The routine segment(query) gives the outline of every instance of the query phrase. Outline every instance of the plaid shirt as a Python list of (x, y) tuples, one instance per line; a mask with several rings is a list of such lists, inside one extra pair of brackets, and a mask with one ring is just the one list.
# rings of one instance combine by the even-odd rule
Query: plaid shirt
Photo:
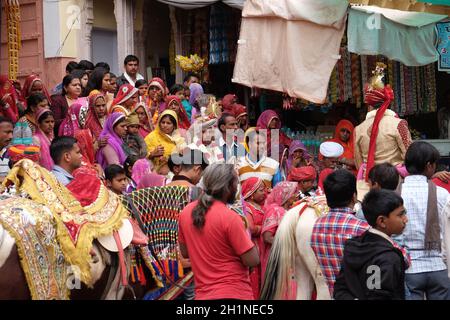
[(315, 253), (324, 276), (327, 282), (330, 291), (330, 295), (333, 296), (333, 290), (336, 277), (339, 273), (341, 266), (341, 261), (343, 257), (344, 245), (347, 240), (354, 237), (359, 236), (370, 228), (367, 222), (361, 220), (355, 217), (353, 210), (349, 208), (330, 209), (328, 214), (320, 218), (315, 222), (311, 238), (311, 247)]

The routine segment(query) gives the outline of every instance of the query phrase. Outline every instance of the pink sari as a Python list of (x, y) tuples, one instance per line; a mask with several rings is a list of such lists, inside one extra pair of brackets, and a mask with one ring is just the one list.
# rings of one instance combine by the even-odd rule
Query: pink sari
[(265, 215), (264, 216), (261, 232), (261, 245), (260, 249), (261, 261), (261, 270), (262, 282), (263, 284), (267, 264), (270, 254), (271, 244), (265, 242), (262, 235), (266, 232), (270, 232), (275, 236), (278, 227), (286, 211), (283, 206), (295, 193), (297, 189), (298, 183), (294, 182), (285, 181), (276, 185), (275, 187), (269, 195), (266, 201), (264, 208)]
[[(36, 131), (34, 137), (39, 140), (40, 146), (40, 157), (39, 164), (43, 167), (50, 171), (53, 169), (54, 163), (51, 157), (50, 153), (50, 149), (51, 141), (54, 139), (53, 130), (48, 137), (37, 125)], [(45, 114), (52, 111), (46, 109), (40, 108), (36, 113), (36, 122), (38, 123), (39, 119)]]

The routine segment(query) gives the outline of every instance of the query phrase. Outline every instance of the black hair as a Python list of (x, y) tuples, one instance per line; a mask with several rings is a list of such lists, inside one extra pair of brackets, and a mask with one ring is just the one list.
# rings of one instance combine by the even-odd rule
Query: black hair
[(99, 67), (104, 69), (108, 71), (109, 73), (110, 71), (110, 67), (108, 63), (104, 62), (99, 62), (95, 65), (94, 70), (95, 68), (99, 68)]
[(124, 65), (126, 65), (130, 62), (133, 61), (137, 61), (138, 65), (139, 64), (139, 60), (137, 56), (133, 55), (127, 55), (124, 60)]
[(84, 75), (89, 75), (89, 74), (86, 70), (80, 69), (74, 69), (70, 74), (74, 75), (76, 77), (81, 79)]
[(205, 170), (209, 163), (205, 155), (202, 151), (195, 149), (186, 148), (181, 155), (174, 154), (173, 157), (171, 156), (173, 164), (176, 165), (181, 165), (181, 170), (186, 171), (191, 170), (194, 166), (199, 165), (202, 167), (202, 170)]
[(114, 73), (110, 72), (110, 78), (112, 79), (113, 78), (117, 78), (117, 77)]
[(92, 90), (97, 90), (101, 91), (102, 89), (103, 79), (105, 75), (109, 73), (106, 69), (100, 67), (94, 69), (89, 78), (89, 79), (88, 83), (86, 87), (86, 93), (89, 94)]
[(129, 169), (133, 167), (136, 162), (139, 158), (138, 156), (134, 155), (129, 155), (126, 159), (124, 163), (124, 167), (125, 173), (128, 178), (131, 178), (131, 176), (129, 176)]
[(50, 153), (51, 157), (56, 165), (58, 165), (61, 161), (64, 153), (69, 152), (71, 151), (74, 146), (77, 142), (77, 141), (78, 140), (73, 137), (67, 136), (59, 136), (61, 137), (57, 137), (51, 142), (50, 149)]
[(69, 61), (71, 62), (68, 62), (65, 69), (67, 73), (71, 73), (74, 70), (79, 68), (79, 67), (78, 63), (74, 61)]
[(177, 129), (177, 123), (175, 118), (170, 114), (165, 114), (161, 119), (159, 122), (161, 122), (164, 118), (168, 117), (171, 122), (174, 126), (175, 129)]
[(198, 201), (192, 212), (193, 225), (200, 230), (205, 224), (206, 215), (213, 204), (215, 200), (220, 200), (224, 195), (233, 194), (237, 191), (232, 189), (238, 179), (232, 164), (217, 164), (217, 163), (207, 167), (203, 175), (204, 192), (199, 196)]
[(141, 80), (137, 80), (135, 83), (135, 88), (138, 88), (142, 85), (147, 84), (147, 81), (144, 79), (139, 79)]
[(376, 227), (376, 221), (379, 215), (383, 216), (388, 217), (391, 212), (403, 205), (403, 199), (395, 192), (391, 190), (382, 189), (380, 190), (372, 190), (368, 193), (365, 196), (362, 203), (362, 209), (365, 217), (367, 221), (372, 227)]
[[(47, 100), (47, 98), (43, 93), (39, 92), (38, 92), (30, 95), (27, 99), (27, 107), (25, 111), (25, 114), (30, 113), (32, 112), (31, 107), (33, 106), (35, 107), (40, 103), (45, 100)], [(49, 101), (48, 101), (49, 103), (51, 102)]]
[(169, 156), (168, 160), (168, 164), (167, 162), (170, 171), (173, 172), (175, 166), (182, 165), (174, 162), (177, 162), (178, 157), (182, 157), (182, 154), (174, 153), (173, 153)]
[(376, 183), (383, 189), (396, 190), (399, 182), (399, 174), (396, 168), (392, 165), (388, 163), (383, 163), (374, 166), (370, 171), (368, 177), (372, 183)]
[(125, 169), (119, 165), (115, 164), (111, 164), (106, 167), (104, 171), (105, 177), (106, 180), (111, 181), (116, 177), (121, 174), (127, 175), (126, 174)]
[(169, 94), (174, 95), (178, 92), (180, 91), (184, 91), (185, 90), (185, 86), (180, 84), (175, 84), (171, 87), (170, 92), (171, 93)]
[(416, 141), (411, 144), (406, 153), (405, 158), (405, 165), (408, 172), (412, 175), (419, 175), (424, 173), (427, 164), (434, 164), (438, 162), (440, 158), (440, 155), (437, 149), (432, 145), (426, 142), (422, 141)]
[(195, 77), (199, 79), (200, 79), (200, 78), (199, 74), (191, 72), (190, 72), (185, 76), (183, 81), (186, 82), (188, 82), (189, 81), (191, 77)]
[(113, 129), (117, 127), (117, 125), (119, 125), (121, 123), (126, 121), (127, 120), (126, 117), (123, 117), (121, 118), (114, 123), (113, 128)]
[(65, 89), (65, 87), (69, 85), (74, 79), (80, 79), (72, 74), (68, 74), (63, 78), (62, 85), (62, 94), (64, 97), (67, 93)]
[(218, 121), (218, 127), (221, 132), (221, 126), (226, 124), (226, 119), (229, 117), (233, 117), (234, 119), (234, 115), (233, 114), (224, 112), (221, 116)]
[(50, 110), (46, 111), (39, 117), (38, 123), (40, 124), (50, 116), (54, 117), (54, 115), (52, 111)]
[(8, 118), (0, 116), (0, 124), (4, 123), (6, 123), (4, 122), (9, 123), (14, 126), (14, 125), (13, 121)]
[(81, 69), (86, 70), (93, 70), (94, 68), (94, 64), (90, 61), (86, 60), (82, 60), (78, 63), (78, 67)]
[(326, 197), (328, 206), (331, 208), (340, 208), (347, 207), (351, 202), (356, 191), (356, 179), (354, 175), (349, 171), (344, 169), (340, 169), (333, 172), (325, 179), (324, 184), (324, 190)]

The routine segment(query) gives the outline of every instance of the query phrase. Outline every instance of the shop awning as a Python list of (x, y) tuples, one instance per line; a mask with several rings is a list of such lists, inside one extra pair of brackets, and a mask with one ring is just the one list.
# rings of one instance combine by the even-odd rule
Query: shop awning
[(242, 14), (242, 21), (234, 73), (232, 81), (251, 87), (256, 87), (285, 92), (292, 97), (298, 97), (317, 103), (324, 103), (326, 99), (328, 83), (334, 66), (339, 58), (339, 48), (344, 31), (348, 5), (348, 1), (340, 0), (246, 0)]
[(436, 36), (435, 23), (447, 18), (447, 15), (442, 15), (420, 12), (403, 11), (391, 9), (387, 9), (374, 6), (352, 6), (349, 12), (347, 35), (348, 37), (348, 49), (350, 52), (364, 55), (373, 55), (382, 54), (393, 60), (399, 61), (408, 66), (419, 66), (429, 64), (437, 61), (439, 57), (436, 47)]

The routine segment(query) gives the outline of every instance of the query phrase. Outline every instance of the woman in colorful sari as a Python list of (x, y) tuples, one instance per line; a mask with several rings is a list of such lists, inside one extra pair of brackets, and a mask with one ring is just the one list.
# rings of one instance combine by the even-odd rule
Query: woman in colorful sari
[(172, 110), (166, 110), (161, 113), (156, 128), (144, 139), (147, 145), (148, 157), (153, 163), (158, 173), (165, 175), (170, 171), (167, 164), (169, 156), (174, 152), (181, 152), (186, 145), (183, 137), (178, 133), (178, 119), (176, 113)]
[(30, 95), (27, 99), (27, 107), (25, 111), (25, 115), (18, 120), (18, 122), (27, 123), (31, 130), (34, 135), (36, 131), (38, 126), (37, 124), (36, 115), (37, 110), (41, 108), (45, 109), (49, 109), (49, 102), (45, 96), (41, 93), (35, 93)]
[(200, 108), (197, 103), (197, 98), (204, 93), (203, 87), (200, 84), (196, 83), (192, 83), (189, 87), (190, 93), (189, 102), (191, 106), (192, 104), (191, 118), (191, 122), (194, 122), (197, 117), (201, 116), (200, 109)]
[(40, 147), (40, 157), (39, 164), (43, 167), (50, 171), (53, 169), (54, 163), (51, 157), (50, 152), (50, 146), (52, 141), (54, 137), (54, 130), (55, 120), (52, 113), (49, 109), (39, 108), (36, 113), (36, 119), (38, 126), (36, 132), (33, 137), (33, 144)]
[(147, 92), (147, 100), (146, 102), (152, 116), (152, 120), (154, 125), (156, 125), (160, 114), (166, 109), (165, 98), (167, 94), (167, 88), (165, 83), (161, 78), (155, 77), (150, 80)]
[(89, 109), (87, 115), (86, 124), (86, 128), (90, 130), (93, 137), (95, 141), (98, 141), (100, 135), (104, 127), (106, 120), (107, 116), (106, 99), (104, 95), (99, 92), (89, 95)]
[(187, 130), (189, 129), (191, 124), (189, 119), (183, 107), (182, 106), (180, 98), (174, 95), (171, 95), (166, 98), (166, 109), (167, 109), (175, 111), (178, 117), (179, 123), (179, 129)]
[(11, 120), (14, 124), (18, 120), (19, 112), (18, 108), (16, 104), (17, 98), (16, 92), (14, 88), (12, 83), (6, 75), (1, 75), (0, 78), (0, 116), (4, 117)]
[(139, 90), (131, 85), (129, 84), (123, 84), (119, 89), (116, 97), (113, 101), (110, 109), (110, 113), (121, 112), (125, 115), (129, 115), (135, 106), (138, 102), (139, 94)]
[[(257, 247), (259, 252), (261, 251), (261, 232), (264, 216), (264, 212), (262, 207), (266, 198), (266, 191), (267, 191), (262, 179), (258, 178), (248, 178), (242, 185), (242, 193), (244, 201), (244, 207), (246, 212), (246, 216), (251, 234), (252, 240)], [(250, 278), (255, 299), (259, 299), (259, 295), (261, 280), (261, 265), (251, 269)]]
[(288, 156), (287, 161), (284, 162), (282, 166), (284, 180), (286, 180), (289, 174), (293, 168), (297, 168), (306, 166), (310, 165), (315, 166), (312, 162), (311, 156), (308, 152), (306, 147), (304, 145), (300, 140), (293, 140), (288, 150)]
[(264, 280), (264, 276), (268, 259), (270, 254), (270, 250), (278, 227), (284, 215), (290, 208), (297, 198), (296, 194), (298, 183), (296, 182), (285, 181), (278, 184), (269, 195), (263, 208), (265, 214), (264, 217), (261, 230), (261, 271), (262, 281)]
[(44, 94), (48, 101), (50, 102), (50, 96), (47, 89), (42, 81), (37, 74), (32, 74), (27, 77), (22, 88), (22, 96), (25, 101), (31, 94), (36, 93), (40, 93)]
[(139, 119), (139, 133), (142, 138), (144, 138), (154, 130), (154, 128), (151, 116), (149, 112), (145, 103), (138, 103), (134, 109), (133, 110), (134, 113), (136, 113)]
[(76, 103), (69, 107), (68, 115), (65, 120), (63, 120), (59, 129), (59, 136), (70, 136), (76, 138), (78, 142), (80, 149), (85, 161), (92, 165), (95, 163), (95, 158), (96, 146), (98, 149), (98, 144), (95, 146), (94, 141), (90, 129), (85, 129), (86, 117), (85, 113), (83, 112), (83, 108), (82, 104)]
[[(259, 117), (257, 121), (257, 129), (267, 129), (267, 147), (268, 157), (272, 156), (271, 153), (271, 130), (279, 130), (279, 158), (274, 160), (280, 160), (285, 148), (289, 148), (290, 144), (291, 144), (292, 140), (285, 135), (281, 130), (281, 122), (279, 117), (277, 113), (273, 110), (265, 110)], [(272, 155), (276, 157), (278, 155)]]
[(126, 123), (126, 116), (122, 113), (117, 112), (109, 115), (106, 121), (105, 126), (99, 138), (107, 138), (107, 144), (103, 147), (98, 150), (97, 154), (96, 159), (103, 169), (112, 164), (123, 165), (126, 159), (126, 155), (122, 147), (123, 143), (123, 138), (126, 134), (127, 130)]
[(64, 77), (62, 83), (63, 87), (61, 95), (53, 95), (51, 98), (50, 107), (54, 115), (56, 123), (55, 124), (55, 133), (58, 133), (61, 122), (66, 118), (69, 106), (76, 102), (80, 96), (82, 92), (80, 79), (70, 74)]
[(338, 143), (344, 148), (344, 152), (340, 158), (339, 157), (339, 162), (344, 165), (346, 169), (350, 170), (352, 172), (356, 175), (356, 169), (354, 157), (354, 125), (349, 121), (344, 119), (339, 121), (336, 127), (334, 137), (331, 141)]

